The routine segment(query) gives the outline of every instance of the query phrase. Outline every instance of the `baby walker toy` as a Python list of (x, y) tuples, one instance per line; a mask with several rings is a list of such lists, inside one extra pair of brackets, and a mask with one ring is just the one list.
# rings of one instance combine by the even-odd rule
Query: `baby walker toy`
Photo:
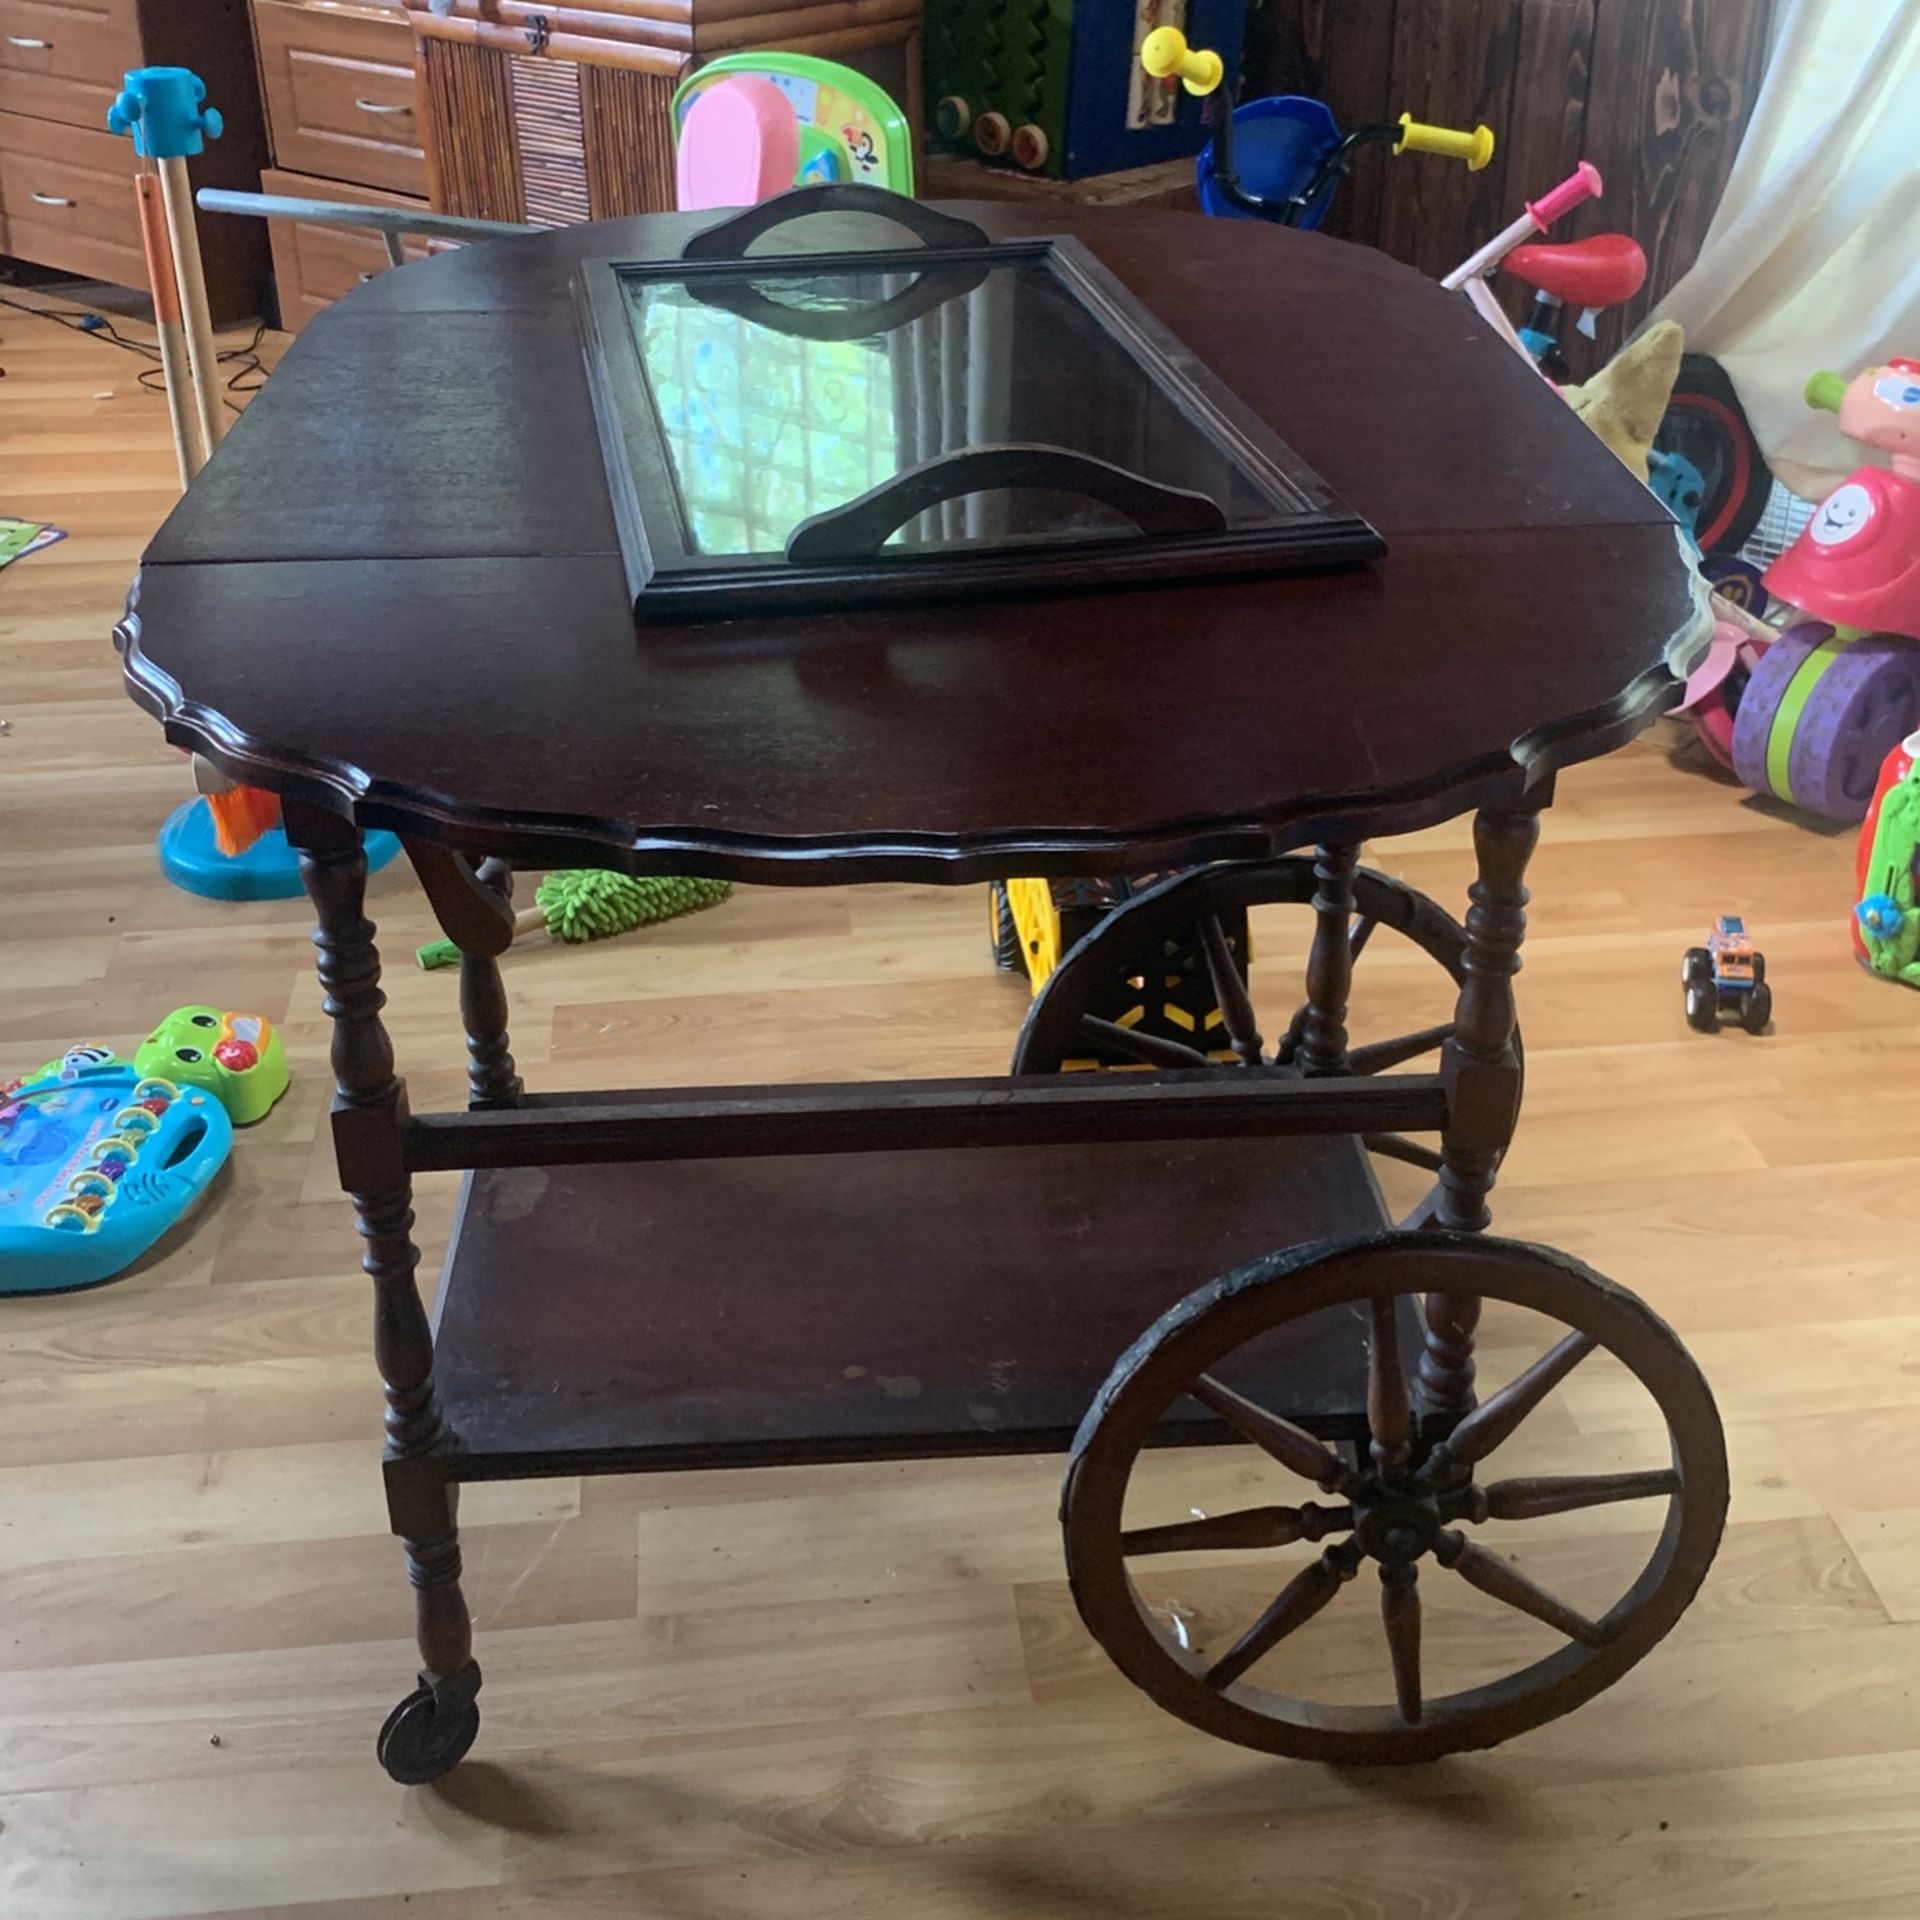
[(1732, 731), (1734, 771), (1752, 789), (1846, 822), (1864, 818), (1883, 757), (1920, 722), (1920, 426), (1920, 360), (1896, 359), (1846, 381), (1832, 373), (1817, 374), (1807, 385), (1808, 404), (1837, 411), (1844, 435), (1890, 453), (1890, 468), (1860, 466), (1822, 502), (1795, 543), (1764, 573), (1766, 590), (1812, 616), (1786, 629), (1759, 661), (1740, 700)]
[[(153, 67), (130, 71), (107, 117), (111, 132), (132, 136), (142, 166), (135, 178), (136, 203), (153, 299), (162, 370), (182, 486), (189, 486), (225, 435), (225, 414), (186, 160), (223, 135), (220, 111), (207, 105), (205, 82), (185, 68)], [(292, 898), (303, 891), (297, 859), (279, 826), (279, 803), (274, 796), (227, 780), (204, 762), (196, 762), (197, 797), (177, 808), (160, 829), (157, 848), (161, 869), (173, 884), (203, 897), (233, 900)], [(371, 858), (383, 866), (400, 851), (397, 838), (376, 833)]]
[(835, 62), (795, 53), (755, 51), (728, 55), (709, 62), (679, 86), (673, 100), (677, 140), (677, 199), (681, 211), (756, 204), (796, 185), (866, 182), (909, 196), (914, 192), (912, 132), (902, 111), (878, 84)]
[(1920, 732), (1915, 732), (1887, 755), (1862, 829), (1856, 872), (1859, 899), (1854, 911), (1853, 942), (1857, 956), (1873, 973), (1912, 986), (1920, 986)]
[(1707, 946), (1690, 948), (1684, 957), (1682, 974), (1687, 1022), (1698, 1031), (1717, 1031), (1723, 1014), (1732, 1014), (1747, 1033), (1758, 1035), (1766, 1030), (1772, 1014), (1771, 988), (1766, 984), (1764, 956), (1754, 949), (1741, 916), (1725, 915), (1718, 917)]

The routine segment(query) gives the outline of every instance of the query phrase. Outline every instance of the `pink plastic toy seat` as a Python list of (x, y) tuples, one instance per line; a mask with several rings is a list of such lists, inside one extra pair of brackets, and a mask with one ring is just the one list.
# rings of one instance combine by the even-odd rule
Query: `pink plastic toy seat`
[(677, 164), (678, 205), (684, 211), (752, 206), (794, 187), (799, 163), (799, 124), (791, 101), (769, 78), (738, 73), (707, 88), (691, 102), (679, 132)]
[(1565, 244), (1527, 244), (1514, 249), (1502, 263), (1505, 270), (1539, 291), (1558, 298), (1575, 308), (1605, 308), (1624, 302), (1640, 291), (1648, 276), (1648, 261), (1639, 243), (1627, 234), (1608, 233)]

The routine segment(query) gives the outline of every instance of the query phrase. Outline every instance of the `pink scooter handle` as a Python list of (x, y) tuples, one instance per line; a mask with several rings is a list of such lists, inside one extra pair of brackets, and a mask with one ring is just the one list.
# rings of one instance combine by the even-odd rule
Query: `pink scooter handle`
[(1599, 170), (1583, 159), (1573, 174), (1538, 200), (1526, 203), (1528, 213), (1536, 228), (1543, 233), (1572, 209), (1588, 200), (1602, 197), (1603, 183)]

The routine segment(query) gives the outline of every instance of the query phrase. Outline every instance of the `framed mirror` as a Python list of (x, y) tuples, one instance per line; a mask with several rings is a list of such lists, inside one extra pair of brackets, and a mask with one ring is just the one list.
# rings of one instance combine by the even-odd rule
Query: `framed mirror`
[[(586, 263), (577, 286), (599, 429), (638, 618), (672, 620), (950, 598), (958, 594), (1067, 590), (1225, 573), (1265, 573), (1352, 564), (1382, 555), (1385, 544), (1071, 237), (992, 241), (971, 224), (870, 187), (801, 189), (700, 234), (678, 261)], [(798, 215), (857, 204), (913, 231), (920, 245), (746, 257), (749, 242)]]

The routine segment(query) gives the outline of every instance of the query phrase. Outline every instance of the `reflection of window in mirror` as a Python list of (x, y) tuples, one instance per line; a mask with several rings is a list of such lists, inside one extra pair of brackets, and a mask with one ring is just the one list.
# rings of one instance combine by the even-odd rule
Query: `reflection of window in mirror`
[(796, 522), (856, 498), (892, 476), (901, 466), (891, 368), (885, 340), (817, 341), (788, 337), (693, 298), (686, 288), (668, 283), (638, 288), (644, 361), (677, 476), (691, 547), (703, 553), (779, 552)]

